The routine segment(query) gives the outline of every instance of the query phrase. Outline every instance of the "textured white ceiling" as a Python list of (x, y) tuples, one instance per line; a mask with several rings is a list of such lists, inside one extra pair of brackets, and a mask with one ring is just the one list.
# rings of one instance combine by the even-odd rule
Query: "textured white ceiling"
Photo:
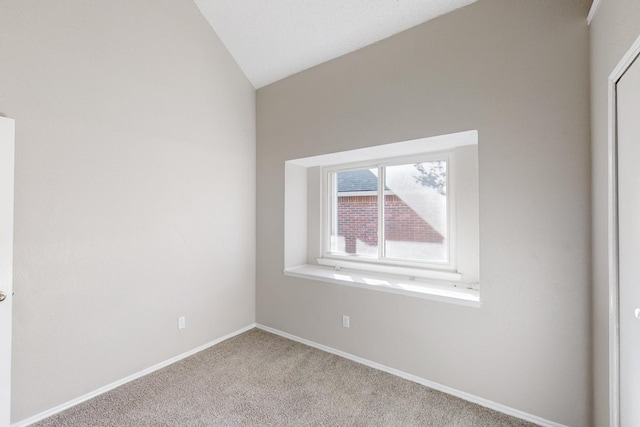
[(194, 0), (198, 7), (254, 86), (259, 88), (293, 74), (371, 44), (453, 10), (472, 3), (477, 0)]

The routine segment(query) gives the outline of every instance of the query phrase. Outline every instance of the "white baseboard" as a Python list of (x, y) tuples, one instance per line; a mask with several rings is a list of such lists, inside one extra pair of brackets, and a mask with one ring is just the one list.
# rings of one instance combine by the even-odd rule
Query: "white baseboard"
[(256, 323), (256, 327), (263, 330), (283, 337), (321, 350), (391, 374), (439, 391), (455, 396), (470, 402), (475, 403), (502, 413), (532, 422), (544, 427), (567, 427), (561, 424), (547, 420), (537, 416), (470, 394), (399, 370), (347, 353), (282, 331)]
[(550, 421), (465, 392), (392, 368), (327, 346), (310, 341), (264, 325), (254, 323), (203, 345), (112, 383), (24, 420), (14, 423), (10, 427), (25, 427), (56, 414), (99, 395), (172, 364), (226, 340), (256, 327), (263, 330), (283, 337), (359, 363), (391, 374), (480, 405), (545, 427), (567, 427), (561, 424)]
[(18, 422), (11, 425), (11, 427), (25, 427), (56, 414), (81, 403), (127, 383), (156, 371), (208, 348), (228, 339), (252, 329), (258, 326), (254, 323), (196, 348), (164, 361), (131, 375), (102, 387), (89, 393), (52, 408), (29, 418)]

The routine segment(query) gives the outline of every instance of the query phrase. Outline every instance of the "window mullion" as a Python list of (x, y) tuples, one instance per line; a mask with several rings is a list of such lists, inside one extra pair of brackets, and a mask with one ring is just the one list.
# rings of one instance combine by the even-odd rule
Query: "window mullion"
[(385, 248), (384, 223), (384, 219), (385, 177), (385, 167), (379, 167), (378, 170), (378, 258), (382, 260), (385, 256)]
[(338, 235), (338, 200), (336, 178), (336, 173), (329, 173), (327, 177), (330, 190), (328, 194), (330, 210), (329, 209), (330, 231), (329, 235), (330, 247), (330, 252), (336, 251), (336, 244), (334, 240)]

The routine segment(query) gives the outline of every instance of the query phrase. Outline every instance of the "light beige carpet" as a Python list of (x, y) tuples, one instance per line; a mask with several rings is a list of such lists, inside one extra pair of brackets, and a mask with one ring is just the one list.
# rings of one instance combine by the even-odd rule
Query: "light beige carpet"
[(484, 426), (490, 427), (534, 425), (400, 378), (260, 330), (253, 329), (156, 372), (122, 386), (35, 424), (40, 427), (51, 426), (338, 426)]

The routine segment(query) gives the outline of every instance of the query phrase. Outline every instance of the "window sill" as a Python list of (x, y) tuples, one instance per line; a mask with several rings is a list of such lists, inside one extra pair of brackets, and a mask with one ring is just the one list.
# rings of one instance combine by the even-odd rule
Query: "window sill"
[(407, 278), (376, 273), (344, 269), (337, 271), (332, 268), (310, 265), (303, 265), (284, 269), (284, 274), (288, 276), (320, 281), (392, 293), (427, 299), (474, 307), (480, 307), (479, 290), (470, 289), (470, 285), (428, 282), (423, 280), (411, 280)]
[(332, 268), (338, 267), (339, 269), (343, 268), (358, 271), (366, 271), (367, 274), (376, 274), (395, 277), (412, 277), (417, 279), (432, 280), (445, 282), (460, 282), (462, 278), (461, 274), (455, 272), (443, 271), (429, 269), (397, 266), (345, 260), (325, 257), (326, 258), (316, 258), (316, 262), (320, 265)]

